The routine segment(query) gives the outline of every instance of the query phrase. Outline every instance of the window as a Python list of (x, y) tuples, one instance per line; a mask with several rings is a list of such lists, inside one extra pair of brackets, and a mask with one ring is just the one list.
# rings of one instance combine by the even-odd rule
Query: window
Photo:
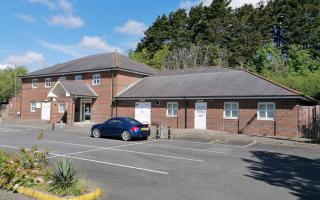
[(257, 116), (258, 114), (258, 120), (274, 120), (275, 116), (275, 103), (273, 102), (262, 102), (258, 103), (258, 111)]
[(82, 80), (82, 75), (75, 75), (75, 80)]
[(92, 83), (92, 85), (100, 85), (100, 74), (93, 74)]
[(37, 88), (38, 86), (38, 79), (32, 79), (32, 88)]
[(227, 119), (238, 119), (239, 109), (239, 103), (237, 102), (225, 102), (224, 105), (224, 118)]
[(31, 101), (31, 110), (29, 111), (33, 112), (36, 112), (36, 102), (35, 101)]
[(172, 117), (176, 117), (178, 113), (178, 103), (176, 102), (168, 102), (167, 105), (167, 116)]
[(50, 88), (51, 86), (51, 78), (46, 78), (45, 81), (45, 86), (46, 88)]
[(58, 105), (58, 113), (64, 113), (65, 111), (65, 103), (63, 102), (59, 102)]
[(63, 76), (58, 79), (58, 80), (63, 81), (61, 80), (66, 80), (66, 78), (67, 77)]

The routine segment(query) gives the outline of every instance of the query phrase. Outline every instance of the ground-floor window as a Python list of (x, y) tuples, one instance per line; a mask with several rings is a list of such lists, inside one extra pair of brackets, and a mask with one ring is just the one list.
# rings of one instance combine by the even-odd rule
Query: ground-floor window
[(177, 117), (178, 111), (178, 103), (176, 102), (168, 102), (167, 105), (167, 116), (170, 117)]
[(236, 119), (238, 118), (239, 110), (239, 103), (237, 102), (225, 102), (224, 105), (224, 118), (227, 119)]
[(258, 105), (258, 111), (257, 116), (258, 114), (258, 120), (274, 120), (275, 116), (275, 103), (273, 102), (259, 102)]
[(30, 111), (32, 112), (36, 112), (36, 102), (35, 101), (31, 101), (31, 107)]
[(64, 113), (65, 111), (65, 103), (63, 102), (59, 102), (58, 105), (58, 112), (60, 113)]

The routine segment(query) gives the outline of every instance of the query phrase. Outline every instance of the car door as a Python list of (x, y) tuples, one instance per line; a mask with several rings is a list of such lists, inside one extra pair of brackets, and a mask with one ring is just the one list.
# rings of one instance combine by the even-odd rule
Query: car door
[(121, 120), (115, 119), (110, 119), (112, 120), (108, 120), (105, 124), (103, 128), (103, 132), (105, 136), (110, 136), (115, 137), (120, 136), (124, 129), (123, 126), (123, 122)]

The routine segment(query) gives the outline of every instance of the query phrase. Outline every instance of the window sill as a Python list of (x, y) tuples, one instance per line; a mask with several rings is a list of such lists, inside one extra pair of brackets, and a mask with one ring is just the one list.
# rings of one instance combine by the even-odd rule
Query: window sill
[(238, 120), (238, 118), (232, 117), (225, 117), (222, 119), (231, 120)]
[(173, 118), (179, 117), (176, 115), (166, 115), (166, 117)]
[(275, 119), (261, 118), (257, 118), (258, 121), (275, 121)]

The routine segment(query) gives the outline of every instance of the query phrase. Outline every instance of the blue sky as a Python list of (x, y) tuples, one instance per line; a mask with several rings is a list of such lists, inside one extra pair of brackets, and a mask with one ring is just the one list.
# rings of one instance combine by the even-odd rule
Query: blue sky
[[(159, 15), (173, 11), (180, 7), (187, 9), (201, 2), (208, 5), (212, 0), (11, 0), (9, 1), (1, 1), (0, 6), (0, 69), (4, 64), (21, 65), (27, 66), (31, 71), (84, 56), (98, 53), (114, 51), (116, 49), (126, 55), (129, 49), (134, 49), (137, 43), (143, 36), (143, 32), (154, 20)], [(245, 3), (255, 3), (259, 0), (233, 0), (232, 6), (236, 7)]]

